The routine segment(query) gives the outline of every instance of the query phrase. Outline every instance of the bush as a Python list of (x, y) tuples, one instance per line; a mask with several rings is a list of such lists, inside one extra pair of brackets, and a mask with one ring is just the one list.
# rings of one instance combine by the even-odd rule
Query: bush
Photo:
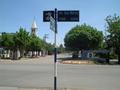
[[(100, 58), (106, 58), (107, 59), (108, 58), (108, 54), (98, 53), (94, 56), (96, 56)], [(114, 53), (110, 53), (112, 54), (109, 54), (109, 58), (112, 59), (116, 59), (117, 57), (118, 56)]]
[(108, 55), (106, 54), (100, 53), (96, 53), (98, 54), (94, 55), (100, 58), (108, 58)]
[(114, 53), (111, 53), (109, 57), (111, 58), (109, 59), (116, 59), (117, 57), (118, 56)]

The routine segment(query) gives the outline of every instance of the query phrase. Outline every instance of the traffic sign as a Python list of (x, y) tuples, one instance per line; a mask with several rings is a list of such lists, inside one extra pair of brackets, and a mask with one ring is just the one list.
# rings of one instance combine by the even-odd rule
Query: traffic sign
[(68, 10), (64, 11), (66, 10), (60, 10), (62, 11), (58, 11), (58, 22), (74, 22), (79, 21), (79, 11), (77, 10)]
[(51, 15), (54, 19), (54, 11), (43, 11), (43, 21), (45, 22), (49, 22), (50, 21), (50, 17)]
[(51, 15), (50, 18), (50, 29), (55, 32), (55, 20)]

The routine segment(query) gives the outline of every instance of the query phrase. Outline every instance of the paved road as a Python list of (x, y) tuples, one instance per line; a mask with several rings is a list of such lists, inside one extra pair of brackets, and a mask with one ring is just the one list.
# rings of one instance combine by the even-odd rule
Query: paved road
[[(61, 88), (76, 88), (76, 90), (120, 90), (120, 66), (104, 65), (84, 65), (58, 64), (58, 87)], [(2, 63), (0, 65), (0, 90), (10, 90), (10, 86), (11, 88), (11, 90), (24, 90), (25, 88), (29, 88), (29, 90), (35, 88), (37, 89), (47, 87), (53, 88), (53, 63), (51, 60), (52, 60), (53, 57), (45, 57), (51, 61), (51, 62), (52, 63), (40, 63), (40, 61), (37, 65), (37, 63), (25, 63), (21, 64), (17, 63), (6, 63), (8, 64)]]

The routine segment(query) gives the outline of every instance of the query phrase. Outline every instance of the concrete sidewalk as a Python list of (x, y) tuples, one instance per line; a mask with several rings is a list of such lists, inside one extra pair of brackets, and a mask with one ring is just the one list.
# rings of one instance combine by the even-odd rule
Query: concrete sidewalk
[(54, 90), (51, 88), (38, 88), (40, 89), (34, 88), (24, 88), (12, 87), (0, 87), (0, 90)]
[[(11, 87), (0, 87), (0, 90), (54, 90), (54, 88), (25, 88)], [(113, 89), (100, 88), (59, 88), (56, 90), (111, 90)], [(117, 89), (119, 90), (119, 88)]]
[[(0, 87), (0, 90), (55, 90), (52, 88), (24, 88), (10, 87)], [(113, 90), (113, 89), (99, 88), (59, 88), (56, 90)], [(117, 89), (119, 90), (119, 88)]]
[(53, 55), (49, 56), (42, 57), (30, 58), (21, 58), (20, 60), (16, 60), (4, 59), (0, 59), (0, 64), (45, 64), (43, 63), (48, 64), (52, 64), (54, 60), (53, 61), (54, 57)]

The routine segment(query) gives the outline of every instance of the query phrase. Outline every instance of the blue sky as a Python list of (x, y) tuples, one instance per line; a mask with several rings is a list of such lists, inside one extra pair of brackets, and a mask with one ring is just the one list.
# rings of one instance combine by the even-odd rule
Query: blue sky
[(94, 27), (101, 31), (104, 31), (105, 29), (105, 20), (106, 16), (111, 15), (112, 15), (115, 13), (120, 16), (120, 0), (0, 0), (0, 32), (14, 32), (18, 31), (20, 26), (24, 28), (26, 28), (26, 30), (30, 32), (31, 30), (31, 26), (35, 16), (35, 18), (38, 28), (38, 29), (37, 33), (39, 37), (44, 38), (42, 37), (46, 34), (49, 34), (48, 37), (47, 41), (53, 43), (54, 41), (54, 34), (50, 29), (50, 24), (45, 22), (43, 22), (43, 11), (46, 10), (53, 10), (56, 8), (59, 10), (79, 10), (80, 12), (80, 22), (58, 22), (58, 27), (57, 42), (58, 44), (63, 43), (63, 40), (66, 33), (73, 27), (78, 24), (79, 25), (85, 23)]

